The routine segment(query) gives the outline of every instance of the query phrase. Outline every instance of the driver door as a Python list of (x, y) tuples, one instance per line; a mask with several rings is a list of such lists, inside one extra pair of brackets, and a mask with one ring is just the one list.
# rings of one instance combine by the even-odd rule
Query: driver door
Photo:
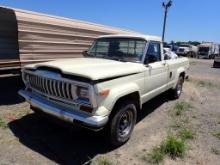
[(162, 47), (160, 42), (150, 42), (148, 45), (148, 47), (145, 58), (144, 62), (147, 68), (146, 73), (145, 85), (146, 93), (145, 98), (147, 99), (146, 101), (161, 93), (166, 90), (167, 86), (168, 78), (169, 77), (168, 72), (168, 66), (166, 62), (163, 60), (162, 62), (162, 51), (161, 49)]

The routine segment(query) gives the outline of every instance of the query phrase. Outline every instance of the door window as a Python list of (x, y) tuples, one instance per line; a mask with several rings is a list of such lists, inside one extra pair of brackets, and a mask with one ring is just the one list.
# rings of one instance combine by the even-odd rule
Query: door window
[(145, 61), (145, 64), (153, 63), (159, 61), (161, 61), (161, 52), (160, 43), (154, 42), (150, 42), (152, 43), (149, 43), (148, 49), (146, 55), (144, 63)]

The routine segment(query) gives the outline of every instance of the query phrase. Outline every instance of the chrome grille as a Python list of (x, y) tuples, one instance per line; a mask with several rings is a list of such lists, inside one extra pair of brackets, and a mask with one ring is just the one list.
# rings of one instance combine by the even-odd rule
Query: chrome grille
[(34, 89), (40, 92), (49, 96), (57, 97), (59, 98), (71, 100), (75, 100), (77, 99), (76, 92), (76, 87), (75, 85), (68, 82), (62, 81), (57, 80), (40, 76), (32, 74), (26, 73), (25, 74), (26, 78), (28, 76), (29, 85)]

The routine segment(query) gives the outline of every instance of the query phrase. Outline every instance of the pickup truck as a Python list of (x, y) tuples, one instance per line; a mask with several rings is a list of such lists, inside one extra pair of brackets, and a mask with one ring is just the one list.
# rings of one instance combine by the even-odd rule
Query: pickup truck
[(182, 46), (181, 44), (177, 50), (177, 54), (183, 56), (192, 57), (196, 58), (198, 53), (198, 47), (188, 44), (182, 44)]
[(34, 111), (53, 116), (65, 121), (82, 126), (95, 131), (105, 130), (109, 142), (114, 146), (119, 146), (125, 143), (131, 136), (136, 120), (138, 111), (148, 110), (142, 109), (142, 105), (154, 97), (170, 89), (174, 98), (179, 98), (181, 94), (184, 80), (188, 75), (189, 63), (188, 58), (183, 57), (175, 59), (164, 60), (163, 49), (163, 45), (160, 37), (134, 34), (135, 35), (112, 35), (102, 36), (95, 40), (89, 50), (84, 52), (84, 58), (64, 59), (43, 63), (27, 65), (22, 71), (23, 80), (26, 86), (26, 90), (20, 90), (19, 94), (24, 97)]

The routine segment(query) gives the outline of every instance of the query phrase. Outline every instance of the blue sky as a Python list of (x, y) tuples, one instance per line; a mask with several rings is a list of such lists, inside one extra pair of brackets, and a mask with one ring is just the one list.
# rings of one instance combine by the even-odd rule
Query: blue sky
[[(162, 0), (90, 0), (20, 0), (1, 0), (0, 5), (13, 7), (50, 14), (88, 21), (113, 26), (138, 31), (146, 34), (157, 35), (161, 35), (162, 31), (163, 11), (161, 6)], [(191, 40), (220, 42), (220, 0), (173, 0), (173, 5), (169, 12), (167, 24), (166, 41), (174, 40), (176, 41), (180, 40), (185, 41)]]

